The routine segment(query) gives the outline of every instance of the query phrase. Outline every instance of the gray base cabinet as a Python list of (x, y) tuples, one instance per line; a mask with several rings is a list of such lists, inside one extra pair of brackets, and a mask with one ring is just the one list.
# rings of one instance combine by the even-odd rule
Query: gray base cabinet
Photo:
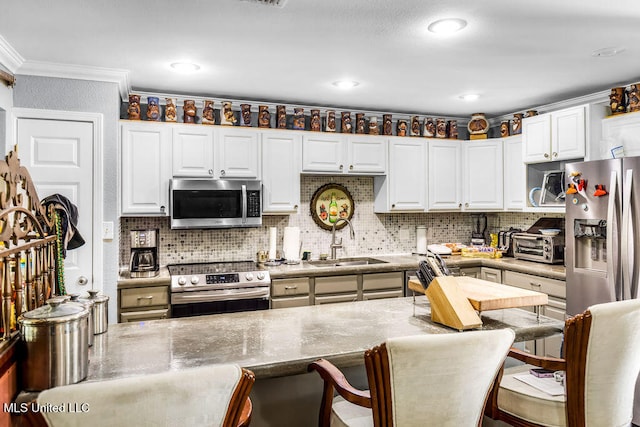
[(305, 277), (306, 278), (277, 279), (273, 279), (271, 285), (271, 309), (305, 306), (310, 305), (310, 279)]
[(152, 286), (121, 289), (118, 290), (118, 301), (119, 323), (149, 320), (154, 320), (168, 318), (170, 313), (169, 302), (169, 290), (168, 286)]

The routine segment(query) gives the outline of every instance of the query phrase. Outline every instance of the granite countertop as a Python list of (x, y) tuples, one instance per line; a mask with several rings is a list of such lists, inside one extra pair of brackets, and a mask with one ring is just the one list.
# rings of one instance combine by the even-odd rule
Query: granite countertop
[[(416, 298), (416, 304), (411, 297), (259, 311), (109, 325), (108, 332), (97, 336), (89, 354), (90, 359), (88, 381), (97, 381), (217, 363), (236, 363), (254, 372), (257, 378), (268, 378), (306, 373), (308, 363), (322, 357), (330, 360), (340, 367), (356, 366), (363, 363), (364, 350), (382, 343), (386, 338), (422, 334), (460, 333), (453, 329), (431, 322), (428, 300), (422, 296)], [(516, 342), (554, 335), (562, 332), (563, 322), (545, 317), (537, 319), (534, 313), (518, 309), (509, 309), (483, 312), (481, 318), (486, 329), (511, 328), (516, 332)]]
[[(272, 279), (298, 277), (304, 277), (357, 274), (362, 273), (374, 273), (396, 271), (405, 271), (417, 269), (418, 263), (427, 257), (417, 255), (405, 254), (397, 255), (367, 255), (363, 256), (385, 261), (384, 263), (361, 265), (357, 266), (321, 267), (315, 266), (303, 261), (298, 264), (290, 265), (283, 264), (273, 267), (267, 267)], [(521, 260), (509, 257), (505, 257), (497, 259), (476, 258), (457, 256), (449, 256), (444, 258), (448, 267), (490, 267), (504, 270), (508, 270), (560, 280), (565, 280), (565, 267), (561, 265), (551, 265)], [(122, 270), (119, 275), (118, 284), (118, 289), (156, 285), (170, 285), (170, 277), (166, 267), (161, 267), (159, 275), (151, 278), (131, 278), (128, 271)]]

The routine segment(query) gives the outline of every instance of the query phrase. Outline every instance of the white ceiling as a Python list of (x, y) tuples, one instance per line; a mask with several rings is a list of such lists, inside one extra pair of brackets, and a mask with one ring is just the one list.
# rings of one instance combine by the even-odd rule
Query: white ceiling
[[(282, 8), (238, 0), (181, 1), (171, 0), (60, 0), (23, 0), (4, 2), (0, 16), (0, 35), (28, 63), (36, 61), (127, 70), (131, 90), (165, 93), (381, 111), (463, 117), (481, 111), (492, 117), (604, 90), (640, 80), (640, 1), (636, 0), (486, 0), (288, 0)], [(439, 37), (426, 31), (427, 24), (442, 17), (460, 17), (469, 22), (465, 29), (451, 37)], [(188, 59), (202, 66), (198, 74), (180, 75), (167, 68), (169, 63)], [(591, 56), (593, 50), (614, 46), (626, 48), (622, 54), (607, 58)], [(339, 90), (330, 84), (345, 77), (361, 83), (350, 91)], [(476, 102), (463, 102), (458, 96), (472, 91), (481, 94)]]

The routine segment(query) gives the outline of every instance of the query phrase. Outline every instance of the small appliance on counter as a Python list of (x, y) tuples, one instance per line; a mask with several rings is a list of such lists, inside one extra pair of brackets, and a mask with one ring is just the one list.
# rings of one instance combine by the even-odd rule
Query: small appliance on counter
[(564, 218), (541, 218), (524, 233), (516, 233), (512, 235), (513, 251), (513, 256), (517, 259), (522, 259), (530, 261), (552, 264), (562, 264), (564, 260), (565, 237), (564, 236)]
[(514, 257), (513, 250), (513, 238), (514, 234), (523, 232), (518, 228), (510, 227), (509, 230), (498, 231), (498, 248), (503, 252), (503, 256), (510, 257)]
[(130, 273), (132, 278), (140, 278), (153, 277), (159, 274), (157, 238), (159, 230), (155, 229), (150, 229), (146, 230), (134, 230), (130, 231), (131, 243)]
[(485, 246), (489, 241), (489, 237), (487, 229), (488, 223), (486, 214), (473, 214), (472, 217), (475, 222), (471, 237), (471, 246)]

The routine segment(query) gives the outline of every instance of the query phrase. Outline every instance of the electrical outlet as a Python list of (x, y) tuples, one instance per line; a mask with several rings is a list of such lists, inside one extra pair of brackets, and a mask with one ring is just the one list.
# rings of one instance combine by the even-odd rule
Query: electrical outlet
[(114, 238), (114, 222), (108, 221), (110, 222), (103, 222), (102, 229), (102, 239), (105, 240), (113, 240)]

